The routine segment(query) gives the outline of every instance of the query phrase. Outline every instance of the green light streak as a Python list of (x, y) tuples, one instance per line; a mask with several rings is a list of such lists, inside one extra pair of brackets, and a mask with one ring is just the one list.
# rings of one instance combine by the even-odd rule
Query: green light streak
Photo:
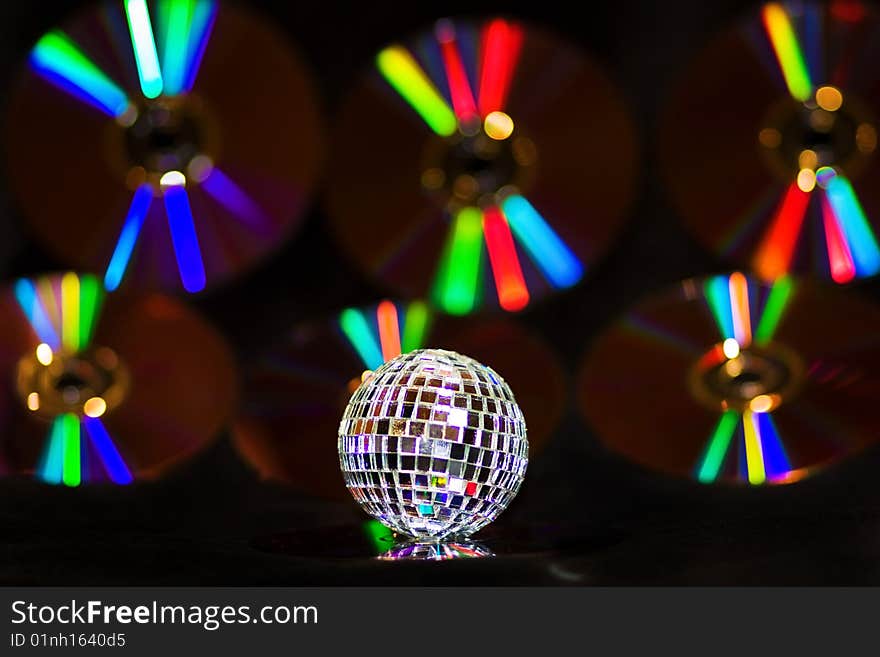
[(386, 48), (379, 53), (376, 60), (379, 71), (386, 80), (414, 109), (434, 132), (442, 136), (451, 136), (457, 130), (458, 124), (453, 111), (412, 56), (404, 47), (395, 45)]
[(161, 27), (164, 37), (162, 67), (165, 94), (173, 95), (179, 94), (183, 90), (186, 80), (191, 31), (192, 18), (194, 13), (194, 0), (164, 0), (160, 6)]
[(754, 335), (755, 343), (762, 344), (771, 341), (790, 299), (794, 286), (793, 280), (786, 275), (775, 282), (766, 301), (759, 323)]
[(474, 309), (479, 281), (482, 252), (482, 228), (483, 214), (478, 208), (470, 206), (461, 210), (455, 218), (450, 237), (450, 241), (447, 245), (437, 278), (436, 285), (438, 303), (447, 313), (459, 315), (468, 314)]
[(80, 438), (80, 427), (79, 418), (74, 414), (68, 413), (60, 416), (63, 439), (63, 484), (73, 487), (80, 485), (81, 481)]
[(421, 301), (413, 301), (407, 308), (404, 321), (404, 328), (401, 343), (402, 352), (407, 353), (424, 347), (424, 338), (426, 333), (428, 321), (428, 312), (427, 305)]
[(697, 476), (698, 480), (702, 483), (711, 483), (716, 480), (730, 445), (733, 435), (741, 416), (737, 411), (729, 410), (722, 415), (712, 435)]
[(85, 349), (89, 347), (93, 334), (102, 299), (101, 288), (96, 277), (89, 275), (84, 275), (80, 281), (80, 349)]

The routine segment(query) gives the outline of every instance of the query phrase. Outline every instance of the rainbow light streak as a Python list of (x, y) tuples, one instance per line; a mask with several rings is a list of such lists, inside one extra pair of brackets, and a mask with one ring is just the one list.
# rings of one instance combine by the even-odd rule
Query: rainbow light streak
[(462, 556), (474, 558), (479, 558), (483, 556), (478, 550), (472, 549), (467, 547), (463, 545), (457, 545), (453, 546), (448, 546), (449, 552), (454, 556)]
[(203, 290), (206, 284), (206, 276), (192, 213), (187, 192), (184, 185), (175, 184), (164, 188), (163, 192), (165, 205), (179, 272), (184, 289), (188, 292), (193, 293)]
[(735, 338), (729, 281), (726, 276), (715, 276), (706, 281), (704, 288), (704, 293), (723, 339)]
[(442, 21), (438, 24), (437, 33), (437, 38), (440, 45), (445, 70), (455, 113), (460, 121), (471, 121), (478, 115), (475, 98), (459, 50), (454, 28), (451, 22)]
[(802, 51), (793, 26), (787, 13), (783, 6), (778, 3), (767, 3), (762, 10), (762, 16), (763, 22), (790, 94), (794, 98), (799, 101), (804, 102), (808, 100), (812, 93), (812, 84)]
[(35, 71), (46, 79), (70, 94), (113, 117), (118, 117), (126, 111), (129, 105), (129, 100), (125, 92), (112, 81), (88, 59), (66, 35), (58, 30), (45, 34), (37, 43), (30, 54), (30, 62)]
[(760, 414), (749, 411), (744, 411), (743, 416), (747, 468), (749, 483), (755, 485), (763, 484), (766, 480), (765, 464), (763, 451), (761, 429), (758, 418)]
[(748, 284), (747, 280), (741, 272), (734, 272), (729, 279), (729, 288), (734, 336), (739, 344), (744, 347), (749, 345), (752, 339)]
[(252, 225), (265, 223), (265, 216), (263, 212), (253, 199), (225, 174), (215, 167), (208, 176), (201, 184), (202, 188), (213, 198), (225, 208), (236, 216)]
[(49, 320), (60, 337), (62, 333), (61, 305), (57, 302), (55, 291), (56, 285), (56, 281), (55, 277), (43, 276), (36, 279), (35, 283), (38, 296)]
[(53, 421), (44, 450), (43, 456), (37, 470), (37, 476), (44, 482), (57, 485), (62, 483), (63, 475), (64, 437), (62, 416), (58, 416)]
[(789, 271), (791, 262), (809, 204), (810, 193), (802, 191), (796, 183), (791, 183), (753, 260), (753, 268), (765, 280), (775, 280)]
[(61, 291), (61, 285), (55, 276), (41, 276), (34, 281), (37, 288), (37, 295), (50, 321), (61, 341), (58, 348), (60, 349), (64, 341), (62, 334), (61, 309), (61, 305), (57, 300), (55, 292), (56, 287)]
[(856, 268), (842, 229), (834, 212), (830, 205), (829, 201), (826, 196), (822, 204), (824, 230), (831, 277), (837, 283), (846, 283), (854, 279), (856, 272)]
[(764, 344), (772, 340), (779, 323), (790, 300), (794, 285), (793, 280), (787, 276), (777, 280), (772, 287), (766, 301), (757, 327), (753, 337), (758, 344)]
[(583, 276), (584, 268), (578, 259), (527, 199), (519, 195), (513, 195), (503, 201), (502, 209), (514, 234), (546, 278), (555, 288), (566, 288), (575, 285)]
[(419, 301), (413, 301), (408, 306), (405, 314), (402, 341), (402, 353), (408, 353), (422, 347), (427, 328), (429, 318), (427, 305), (423, 302)]
[(185, 84), (189, 50), (190, 27), (194, 5), (194, 0), (165, 0), (159, 4), (160, 12), (160, 21), (164, 38), (162, 57), (162, 68), (164, 88), (164, 93), (168, 95), (178, 95), (183, 89)]
[(479, 109), (483, 117), (494, 111), (499, 111), (504, 109), (511, 82), (521, 47), (523, 35), (521, 29), (501, 19), (495, 19), (484, 27), (482, 38), (482, 57), (479, 90)]
[(395, 90), (420, 116), (431, 129), (440, 136), (450, 136), (456, 132), (458, 125), (456, 118), (448, 104), (409, 52), (403, 46), (395, 45), (384, 49), (377, 55), (377, 67), (384, 78)]
[(529, 293), (526, 286), (510, 228), (504, 216), (498, 208), (493, 206), (485, 210), (483, 220), (483, 228), (499, 301), (502, 308), (508, 311), (517, 311), (525, 308), (529, 301)]
[(711, 483), (716, 480), (729, 448), (735, 431), (739, 423), (740, 415), (737, 411), (729, 410), (722, 414), (716, 427), (711, 437), (697, 474), (698, 480), (702, 483)]
[(342, 330), (358, 354), (367, 369), (374, 370), (383, 363), (382, 352), (371, 331), (367, 321), (362, 313), (358, 309), (349, 308), (342, 312), (339, 319)]
[(61, 285), (62, 319), (62, 348), (71, 353), (77, 353), (80, 349), (80, 284), (79, 277), (74, 273), (70, 272), (63, 275)]
[(49, 318), (43, 306), (32, 281), (28, 279), (19, 279), (14, 286), (14, 292), (19, 305), (22, 311), (40, 342), (48, 344), (55, 351), (60, 350), (61, 342), (53, 324)]
[(79, 331), (79, 349), (86, 349), (90, 345), (103, 296), (97, 278), (90, 275), (80, 277), (79, 284), (80, 288), (79, 309), (80, 322)]
[(133, 476), (123, 460), (107, 430), (100, 418), (94, 418), (85, 416), (82, 421), (84, 427), (92, 444), (95, 448), (102, 462), (104, 469), (113, 483), (124, 485), (132, 483)]
[(153, 201), (153, 191), (150, 184), (145, 183), (138, 188), (134, 195), (120, 235), (104, 276), (104, 286), (109, 291), (115, 291), (119, 286), (127, 268), (144, 222)]
[(482, 231), (483, 214), (477, 207), (464, 207), (455, 217), (448, 246), (438, 276), (439, 303), (443, 309), (452, 314), (462, 315), (471, 312), (475, 305), (479, 280), (482, 251)]
[(73, 487), (78, 486), (81, 482), (81, 454), (80, 425), (78, 417), (70, 412), (59, 417), (61, 424), (61, 431), (63, 438), (63, 473), (62, 480), (65, 485)]
[(401, 354), (400, 330), (397, 309), (393, 302), (386, 300), (378, 304), (377, 313), (377, 322), (379, 333), (383, 360), (386, 361)]
[(368, 520), (363, 525), (363, 529), (374, 548), (377, 554), (383, 554), (394, 542), (392, 531), (377, 520)]
[(125, 9), (128, 23), (142, 92), (146, 98), (156, 98), (163, 92), (163, 81), (151, 23), (147, 6), (146, 0), (126, 0)]
[(856, 267), (856, 271), (859, 276), (870, 276), (880, 272), (880, 251), (875, 236), (852, 186), (844, 176), (838, 175), (829, 180), (826, 190), (826, 197), (840, 225), (845, 236)]
[(190, 23), (189, 34), (189, 46), (187, 56), (186, 76), (183, 91), (190, 91), (194, 84), (215, 22), (217, 10), (217, 4), (215, 0), (196, 0), (195, 6)]
[(762, 445), (763, 460), (767, 479), (772, 481), (786, 477), (792, 468), (785, 451), (777, 429), (770, 413), (755, 413)]

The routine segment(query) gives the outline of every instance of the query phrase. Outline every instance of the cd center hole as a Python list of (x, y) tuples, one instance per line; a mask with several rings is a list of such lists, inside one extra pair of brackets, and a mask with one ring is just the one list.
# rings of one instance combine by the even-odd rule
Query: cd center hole
[(746, 371), (741, 373), (733, 378), (734, 383), (740, 385), (748, 385), (760, 383), (764, 378), (762, 374), (750, 371)]
[(80, 389), (86, 386), (86, 381), (80, 376), (74, 373), (66, 372), (55, 381), (55, 388), (60, 391), (72, 388)]
[(148, 172), (161, 174), (170, 170), (178, 170), (185, 171), (190, 162), (201, 153), (203, 145), (202, 129), (198, 118), (182, 106), (172, 108), (159, 104), (146, 107), (130, 127), (126, 129), (125, 135), (128, 154), (133, 165), (140, 166)]
[(473, 201), (483, 195), (496, 193), (499, 189), (511, 183), (516, 177), (518, 166), (510, 144), (510, 140), (496, 141), (481, 133), (472, 137), (465, 137), (449, 148), (442, 168), (445, 173), (445, 178), (451, 185), (451, 192), (461, 200)]
[[(848, 99), (847, 103), (843, 103), (843, 95), (838, 94), (836, 104), (790, 103), (775, 111), (768, 120), (767, 127), (761, 130), (759, 137), (761, 143), (773, 156), (778, 168), (788, 175), (806, 170), (814, 172), (823, 167), (832, 167), (846, 171), (863, 158), (869, 156), (876, 149), (877, 135), (873, 123), (861, 110), (857, 99)], [(798, 183), (804, 191), (811, 191), (813, 182), (809, 174), (806, 178)]]

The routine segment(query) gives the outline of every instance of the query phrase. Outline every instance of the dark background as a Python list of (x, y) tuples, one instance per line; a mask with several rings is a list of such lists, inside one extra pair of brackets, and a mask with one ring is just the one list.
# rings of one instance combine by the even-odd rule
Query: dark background
[[(326, 503), (257, 480), (222, 436), (214, 447), (161, 482), (124, 488), (63, 490), (22, 479), (0, 480), (0, 582), (26, 584), (496, 584), (555, 583), (594, 584), (855, 584), (880, 582), (880, 493), (876, 484), (880, 455), (877, 449), (795, 486), (753, 489), (707, 487), (646, 472), (604, 451), (572, 407), (550, 448), (532, 462), (521, 495), (484, 538), (499, 558), (445, 563), (379, 563), (369, 559), (357, 525), (365, 518), (356, 505)], [(287, 2), (264, 0), (245, 4), (261, 9), (289, 35), (313, 70), (329, 124), (339, 103), (379, 46), (426, 26), (441, 15), (502, 13), (547, 26), (581, 46), (603, 64), (629, 104), (643, 148), (638, 192), (623, 236), (585, 284), (526, 313), (520, 319), (553, 342), (572, 376), (593, 335), (638, 298), (685, 277), (719, 271), (725, 266), (704, 251), (682, 230), (664, 195), (654, 152), (656, 117), (671, 84), (712, 35), (757, 3), (695, 0), (661, 3), (381, 3)], [(244, 365), (261, 346), (296, 322), (323, 317), (344, 305), (373, 302), (382, 294), (338, 256), (317, 201), (302, 232), (275, 257), (237, 282), (192, 301), (228, 335)], [(76, 0), (0, 3), (0, 87), (3, 101), (33, 41), (84, 3)], [(7, 278), (60, 267), (26, 238), (0, 178), (0, 274)], [(879, 287), (868, 283), (862, 290), (876, 297)]]

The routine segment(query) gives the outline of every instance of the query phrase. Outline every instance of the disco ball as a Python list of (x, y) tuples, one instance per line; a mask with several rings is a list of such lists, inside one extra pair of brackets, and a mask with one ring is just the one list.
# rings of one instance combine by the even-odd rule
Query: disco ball
[(450, 536), (468, 536), (493, 520), (506, 508), (519, 489), (529, 462), (525, 420), (509, 386), (490, 368), (466, 356), (440, 349), (417, 350), (391, 359), (367, 376), (353, 395), (340, 422), (338, 445), (340, 464), (348, 489), (364, 510), (393, 530), (414, 538), (438, 540)]

